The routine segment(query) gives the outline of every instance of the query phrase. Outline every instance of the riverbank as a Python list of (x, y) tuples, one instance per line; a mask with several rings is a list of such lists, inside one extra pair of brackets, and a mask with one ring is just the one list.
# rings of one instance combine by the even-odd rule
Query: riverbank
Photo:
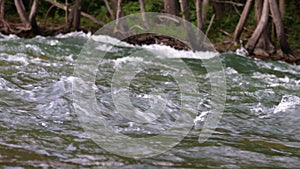
[[(153, 44), (155, 43), (167, 45), (179, 50), (190, 50), (190, 47), (184, 43), (178, 40), (171, 38), (167, 36), (159, 35), (143, 34), (143, 35), (131, 37), (123, 40), (128, 43), (137, 45), (148, 44)], [(14, 34), (20, 37), (25, 38), (31, 38), (37, 35), (33, 31), (29, 29), (25, 29), (21, 23), (7, 22), (2, 22), (0, 25), (0, 32), (7, 35), (10, 34)], [(294, 64), (300, 65), (300, 48), (293, 49), (293, 54), (287, 56), (287, 55), (282, 56), (279, 50), (270, 56), (258, 55), (251, 55), (248, 57), (265, 60), (282, 61), (289, 63)], [(65, 28), (64, 24), (58, 24), (60, 23), (55, 24), (53, 23), (49, 24), (43, 23), (39, 23), (40, 31), (40, 36), (55, 36), (61, 34), (69, 33)], [(216, 50), (221, 53), (232, 51), (235, 51), (240, 46), (232, 43), (229, 37), (224, 36), (224, 38), (216, 40), (217, 39), (210, 39), (212, 42)], [(80, 31), (93, 33), (97, 31), (98, 28), (94, 27), (88, 27), (82, 26)]]

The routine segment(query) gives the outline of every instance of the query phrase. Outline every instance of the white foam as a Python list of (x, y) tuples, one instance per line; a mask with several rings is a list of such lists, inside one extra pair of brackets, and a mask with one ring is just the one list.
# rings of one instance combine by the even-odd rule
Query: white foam
[[(103, 35), (94, 35), (93, 34), (92, 39), (98, 42), (99, 42), (116, 46), (125, 47), (132, 47), (144, 49), (153, 53), (158, 57), (161, 58), (180, 58), (201, 59), (209, 59), (219, 55), (219, 53), (214, 51), (195, 51), (197, 52), (179, 50), (172, 48), (172, 47), (160, 44), (155, 44), (138, 46), (132, 45), (115, 38), (109, 36)], [(101, 45), (102, 46), (98, 48), (105, 51), (111, 50), (112, 49)]]
[(2, 90), (6, 88), (7, 84), (6, 80), (0, 77), (0, 90)]
[(265, 74), (258, 72), (254, 72), (252, 76), (252, 78), (257, 79), (259, 79), (263, 81), (268, 84), (269, 84), (270, 87), (276, 87), (281, 86), (285, 88), (287, 88), (294, 87), (294, 88), (298, 86), (299, 88), (300, 81), (290, 77), (286, 76), (282, 78), (278, 78), (276, 75), (272, 74)]
[(134, 47), (134, 45), (129, 44), (118, 39), (105, 35), (94, 35), (91, 37), (94, 41), (99, 42), (109, 44), (116, 46), (129, 47)]
[(101, 45), (96, 47), (96, 49), (97, 49), (101, 51), (108, 52), (118, 52), (118, 49), (117, 48), (113, 48), (113, 46), (108, 44), (103, 44)]
[(41, 48), (36, 45), (28, 44), (26, 44), (25, 47), (26, 49), (30, 49), (32, 51), (34, 55), (45, 55), (45, 54), (41, 49)]
[(120, 64), (131, 62), (142, 62), (144, 61), (143, 58), (137, 57), (122, 57), (124, 58), (119, 58), (115, 60), (114, 61), (114, 68), (116, 68), (120, 66), (122, 65)]
[(283, 112), (287, 111), (287, 110), (295, 108), (296, 106), (300, 106), (300, 98), (296, 96), (290, 95), (286, 95), (282, 97), (281, 101), (278, 106), (274, 109), (274, 113)]
[(55, 46), (61, 43), (57, 40), (50, 40), (45, 42), (51, 46)]
[(226, 74), (229, 75), (238, 75), (238, 70), (237, 72), (234, 68), (228, 67), (225, 69)]
[(196, 117), (194, 120), (194, 124), (196, 127), (196, 129), (199, 125), (199, 123), (204, 122), (207, 116), (210, 112), (208, 111), (203, 111), (205, 112), (200, 112), (202, 113), (197, 116)]
[(72, 32), (65, 34), (59, 34), (54, 37), (58, 38), (62, 38), (77, 37), (90, 38), (92, 36), (90, 32), (89, 33), (85, 33), (82, 31), (78, 31), (80, 32)]
[(197, 51), (195, 52), (191, 51), (187, 51), (179, 50), (172, 48), (172, 47), (159, 44), (154, 44), (150, 45), (143, 45), (142, 48), (143, 48), (153, 53), (154, 53), (161, 58), (179, 58), (198, 59), (210, 59), (219, 55), (219, 53), (218, 52), (208, 51)]
[(29, 63), (27, 57), (27, 55), (22, 53), (18, 53), (14, 55), (10, 55), (3, 53), (5, 54), (0, 54), (0, 56), (4, 56), (2, 57), (0, 57), (0, 60), (2, 60), (10, 62), (17, 62), (23, 64), (25, 66), (27, 66)]
[(8, 40), (17, 39), (21, 39), (19, 37), (13, 34), (5, 35), (1, 34), (1, 37), (2, 35), (3, 39)]

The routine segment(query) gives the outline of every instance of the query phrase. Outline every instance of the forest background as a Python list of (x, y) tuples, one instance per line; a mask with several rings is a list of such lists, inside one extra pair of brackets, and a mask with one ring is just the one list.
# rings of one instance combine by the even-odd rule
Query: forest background
[(61, 33), (76, 31), (94, 32), (106, 24), (123, 16), (143, 12), (163, 12), (181, 17), (189, 21), (203, 31), (215, 46), (218, 51), (222, 52), (234, 50), (240, 47), (239, 40), (244, 40), (245, 46), (253, 56), (275, 60), (283, 60), (294, 63), (300, 63), (299, 55), (300, 51), (299, 39), (300, 35), (300, 1), (296, 0), (177, 0), (73, 0), (0, 0), (0, 31), (5, 34), (16, 34), (23, 37), (32, 37), (36, 35), (51, 36)]

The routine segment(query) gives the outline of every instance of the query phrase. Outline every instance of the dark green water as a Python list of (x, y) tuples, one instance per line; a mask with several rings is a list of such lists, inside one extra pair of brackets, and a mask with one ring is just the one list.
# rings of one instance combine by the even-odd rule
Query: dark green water
[[(38, 37), (31, 39), (22, 39), (12, 36), (6, 36), (0, 35), (0, 166), (4, 168), (16, 167), (23, 168), (139, 168), (299, 168), (300, 164), (300, 66), (277, 62), (254, 60), (232, 54), (224, 54), (220, 56), (223, 64), (227, 83), (227, 98), (222, 118), (214, 134), (204, 143), (198, 143), (199, 129), (193, 128), (187, 136), (177, 145), (168, 151), (156, 156), (145, 158), (129, 158), (113, 154), (97, 145), (84, 130), (78, 120), (72, 100), (72, 87), (74, 63), (81, 49), (90, 35), (79, 33), (73, 33), (50, 38)], [(178, 111), (180, 104), (180, 96), (193, 100), (197, 98), (191, 93), (180, 93), (175, 80), (163, 71), (155, 70), (140, 71), (130, 83), (130, 98), (133, 105), (142, 111), (149, 108), (149, 93), (158, 90), (165, 92), (168, 102), (164, 113), (158, 122), (145, 128), (141, 125), (130, 122), (118, 114), (112, 98), (110, 85), (116, 66), (130, 63), (134, 68), (144, 58), (133, 53), (139, 50), (155, 51), (169, 55), (170, 63), (176, 59), (183, 59), (196, 77), (199, 87), (198, 91), (201, 95), (199, 113), (207, 111), (209, 102), (210, 86), (206, 71), (200, 60), (210, 54), (200, 53), (194, 54), (190, 52), (176, 51), (168, 47), (157, 45), (140, 48), (124, 44), (111, 49), (112, 44), (109, 42), (100, 44), (98, 49), (108, 53), (99, 66), (96, 78), (96, 96), (97, 104), (110, 124), (117, 126), (117, 130), (133, 137), (148, 137), (158, 133), (172, 123), (172, 118)], [(189, 87), (188, 81), (183, 87)]]

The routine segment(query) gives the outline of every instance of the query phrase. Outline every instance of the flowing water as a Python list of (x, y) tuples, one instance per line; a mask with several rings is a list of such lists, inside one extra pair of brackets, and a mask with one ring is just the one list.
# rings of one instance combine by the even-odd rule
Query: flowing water
[[(227, 89), (227, 98), (223, 115), (221, 120), (213, 135), (206, 142), (199, 144), (198, 139), (200, 129), (194, 128), (189, 133), (178, 145), (163, 153), (152, 157), (142, 158), (130, 158), (117, 155), (105, 150), (95, 143), (85, 131), (78, 119), (74, 106), (72, 94), (72, 83), (75, 78), (73, 74), (75, 61), (86, 40), (92, 35), (81, 33), (71, 33), (54, 37), (36, 37), (32, 39), (24, 39), (13, 36), (0, 35), (0, 166), (4, 168), (14, 167), (19, 168), (125, 168), (262, 168), (298, 168), (300, 164), (300, 67), (280, 62), (255, 60), (232, 54), (224, 54), (220, 56), (226, 77)], [(153, 45), (140, 47), (124, 44), (112, 48), (112, 39), (98, 45), (97, 50), (108, 52), (98, 68), (95, 85), (95, 91), (97, 103), (106, 119), (113, 125), (118, 126), (116, 130), (134, 137), (149, 137), (170, 125), (180, 106), (180, 95), (191, 100), (199, 100), (199, 116), (195, 121), (196, 125), (206, 120), (201, 113), (207, 112), (210, 92), (209, 78), (201, 60), (213, 53), (195, 53), (183, 51), (178, 51), (162, 45)], [(198, 91), (203, 98), (198, 98), (192, 93), (180, 93), (178, 85), (172, 77), (163, 71), (155, 70), (140, 71), (130, 83), (130, 100), (141, 112), (150, 107), (151, 92), (164, 91), (167, 101), (164, 114), (158, 119), (159, 123), (145, 127), (127, 120), (118, 114), (111, 95), (111, 81), (116, 67), (128, 64), (134, 67), (143, 61), (143, 56), (138, 56), (137, 50), (154, 51), (158, 58), (160, 53), (167, 53), (171, 62), (177, 59), (182, 59), (189, 67), (195, 76), (199, 86)], [(184, 87), (190, 87), (187, 81)]]

